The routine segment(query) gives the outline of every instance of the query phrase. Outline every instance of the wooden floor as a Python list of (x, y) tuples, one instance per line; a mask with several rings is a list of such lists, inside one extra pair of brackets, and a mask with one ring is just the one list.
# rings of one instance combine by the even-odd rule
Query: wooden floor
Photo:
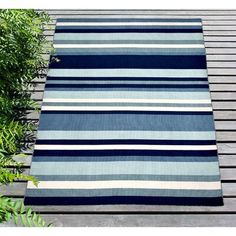
[[(207, 52), (207, 57), (209, 80), (214, 112), (214, 116), (217, 135), (217, 142), (219, 153), (220, 165), (225, 206), (219, 207), (158, 206), (36, 206), (32, 208), (38, 211), (48, 222), (52, 222), (57, 226), (236, 226), (236, 67), (236, 10), (148, 10), (116, 11), (105, 10), (101, 11), (89, 10), (50, 10), (49, 12), (53, 21), (51, 28), (45, 31), (48, 39), (52, 41), (54, 32), (55, 22), (56, 18), (101, 17), (130, 17), (173, 18), (202, 18), (204, 31), (205, 44)], [(18, 182), (7, 187), (1, 187), (1, 193), (18, 198), (24, 198), (26, 182)], [(32, 97), (41, 104), (43, 93), (45, 79), (35, 79), (36, 87)], [(27, 151), (28, 155), (25, 165), (26, 172), (29, 171), (31, 159), (31, 151)], [(28, 119), (34, 119), (37, 123), (39, 115), (34, 112), (28, 114)]]

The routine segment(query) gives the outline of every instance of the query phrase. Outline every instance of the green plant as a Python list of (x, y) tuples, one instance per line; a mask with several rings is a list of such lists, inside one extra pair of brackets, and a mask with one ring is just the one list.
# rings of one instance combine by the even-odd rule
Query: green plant
[[(46, 13), (33, 10), (0, 10), (0, 185), (6, 185), (18, 180), (31, 181), (37, 186), (37, 180), (32, 176), (23, 173), (23, 164), (16, 161), (14, 157), (17, 155), (23, 155), (22, 153), (27, 147), (25, 140), (29, 140), (32, 136), (35, 126), (34, 122), (25, 119), (28, 110), (37, 110), (38, 106), (31, 98), (31, 94), (30, 90), (34, 89), (34, 78), (40, 78), (45, 74), (48, 61), (43, 57), (43, 53), (51, 53), (52, 47), (47, 41), (43, 33), (45, 26), (49, 23), (50, 19)], [(46, 226), (45, 222), (35, 213), (29, 208), (24, 207), (23, 202), (13, 200), (4, 196), (0, 196), (0, 223), (13, 219), (17, 225), (20, 218), (22, 226)]]
[(12, 93), (14, 95), (15, 91), (22, 92), (28, 92), (30, 82), (37, 77), (41, 77), (42, 73), (44, 72), (48, 62), (41, 54), (44, 52), (50, 52), (51, 48), (43, 34), (44, 27), (49, 23), (50, 19), (46, 13), (42, 12), (37, 12), (33, 10), (1, 10), (0, 13), (0, 76), (2, 80), (3, 87), (0, 89), (5, 89), (9, 96)]
[(32, 227), (32, 226), (39, 227), (51, 226), (51, 224), (46, 225), (46, 222), (42, 219), (40, 215), (35, 213), (36, 212), (32, 212), (31, 208), (27, 207), (25, 207), (22, 201), (14, 201), (10, 198), (0, 196), (0, 222), (6, 222), (12, 220), (14, 221), (16, 225), (20, 225)]
[(34, 176), (26, 175), (23, 172), (23, 168), (22, 170), (23, 164), (24, 163), (20, 163), (14, 160), (12, 156), (5, 156), (5, 151), (0, 149), (0, 185), (12, 183), (17, 180), (21, 180), (32, 181), (37, 187), (38, 182), (36, 178)]
[(28, 94), (27, 96), (29, 97), (25, 97), (26, 95), (25, 93), (22, 98), (18, 92), (18, 96), (15, 96), (14, 99), (11, 99), (2, 95), (0, 97), (0, 118), (1, 123), (4, 122), (14, 119), (15, 120), (16, 118), (20, 119), (24, 118), (26, 114), (26, 110), (30, 110), (34, 109), (35, 110), (39, 110), (39, 107), (37, 103), (30, 98), (32, 94)]

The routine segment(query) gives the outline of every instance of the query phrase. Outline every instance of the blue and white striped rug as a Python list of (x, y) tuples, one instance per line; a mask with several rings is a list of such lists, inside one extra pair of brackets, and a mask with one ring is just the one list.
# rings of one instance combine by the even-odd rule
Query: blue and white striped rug
[(46, 83), (39, 128), (30, 173), (40, 180), (38, 188), (28, 182), (25, 200), (25, 204), (38, 205), (114, 204), (160, 204), (183, 205), (223, 205), (211, 100), (208, 83), (205, 52), (201, 19), (191, 19), (89, 18), (81, 19), (58, 19), (54, 39), (55, 55), (61, 62), (51, 63)]

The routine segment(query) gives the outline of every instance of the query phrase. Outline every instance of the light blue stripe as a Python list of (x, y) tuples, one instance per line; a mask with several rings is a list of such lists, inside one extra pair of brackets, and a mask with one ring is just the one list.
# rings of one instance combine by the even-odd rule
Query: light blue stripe
[(201, 33), (56, 33), (54, 36), (54, 40), (95, 40), (93, 39), (99, 40), (97, 39), (102, 40), (102, 39), (107, 40), (174, 40), (203, 40), (203, 34)]
[(34, 176), (40, 181), (86, 181), (117, 180), (141, 180), (162, 181), (186, 181), (207, 182), (220, 181), (220, 176), (218, 175), (207, 176), (201, 175), (202, 176), (190, 175), (168, 175), (170, 176), (164, 175), (140, 175), (142, 174), (134, 175), (122, 175), (118, 174), (120, 175), (68, 175), (59, 175), (55, 176), (51, 175), (40, 175)]
[(180, 162), (182, 163), (174, 162), (148, 162), (128, 161), (122, 162), (123, 161), (119, 162), (57, 162), (33, 162), (31, 166), (31, 174), (35, 175), (91, 175), (132, 174), (136, 174), (147, 175), (147, 174), (156, 175), (158, 172), (158, 175), (219, 175), (219, 170), (218, 163), (214, 162)]
[(154, 39), (146, 40), (117, 40), (119, 39), (113, 40), (109, 40), (102, 38), (103, 39), (97, 38), (99, 39), (89, 40), (78, 40), (72, 39), (58, 40), (54, 40), (54, 44), (204, 44), (204, 41), (202, 40), (152, 40)]
[(205, 55), (205, 48), (91, 48), (87, 47), (89, 48), (57, 48), (55, 54), (56, 55), (125, 55), (176, 55)]
[(153, 92), (149, 91), (150, 92), (141, 91), (143, 92), (135, 91), (98, 91), (94, 92), (90, 91), (82, 91), (78, 92), (74, 91), (51, 91), (45, 90), (44, 94), (44, 98), (64, 98), (64, 99), (68, 98), (89, 99), (87, 98), (94, 99), (98, 98), (105, 99), (113, 98), (134, 99), (191, 99), (210, 99), (210, 95), (208, 91), (206, 92), (175, 92), (157, 91)]
[(215, 131), (204, 131), (200, 132), (196, 131), (193, 132), (189, 131), (151, 131), (153, 132), (147, 131), (45, 131), (39, 130), (37, 134), (37, 139), (44, 139), (48, 140), (53, 139), (51, 140), (58, 139), (97, 139), (135, 139), (149, 139), (172, 140), (215, 140)]
[(205, 69), (49, 69), (48, 74), (48, 76), (69, 77), (193, 77), (191, 78), (199, 77), (203, 77), (203, 78), (207, 77), (207, 70)]
[(163, 196), (186, 197), (215, 197), (222, 196), (222, 194), (221, 190), (181, 190), (177, 189), (173, 190), (167, 189), (160, 189), (156, 190), (152, 189), (94, 189), (90, 190), (78, 189), (72, 189), (74, 190), (68, 189), (27, 189), (26, 195), (29, 197), (31, 196), (38, 197), (59, 197), (57, 196), (66, 197), (82, 197), (82, 196), (86, 197), (90, 197), (95, 196), (95, 197), (104, 196), (147, 196), (149, 197), (154, 196), (158, 197)]

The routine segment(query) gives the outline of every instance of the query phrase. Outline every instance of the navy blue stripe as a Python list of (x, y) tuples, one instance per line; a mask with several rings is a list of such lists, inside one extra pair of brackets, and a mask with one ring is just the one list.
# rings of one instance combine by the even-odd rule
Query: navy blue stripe
[(89, 80), (94, 81), (92, 80), (111, 81), (116, 80), (137, 81), (208, 81), (208, 79), (207, 77), (203, 78), (198, 77), (200, 78), (182, 77), (175, 77), (177, 78), (169, 77), (53, 77), (49, 76), (48, 75), (47, 80), (67, 80), (65, 81), (72, 80), (74, 81), (79, 80)]
[(151, 161), (172, 162), (214, 162), (218, 161), (218, 157), (216, 156), (190, 156), (192, 157), (184, 156), (170, 156), (172, 157), (164, 156), (98, 156), (89, 156), (91, 157), (85, 156), (40, 156), (34, 155), (33, 160), (35, 162), (61, 162), (65, 161), (66, 162), (76, 162), (74, 161), (81, 162), (91, 162), (112, 161)]
[(45, 87), (48, 88), (209, 88), (209, 85), (207, 84), (48, 84), (46, 83)]
[(41, 197), (43, 196), (37, 197), (30, 197), (26, 196), (24, 201), (26, 205), (84, 205), (89, 205), (122, 204), (135, 204), (152, 205), (156, 204), (169, 205), (194, 205), (215, 206), (219, 206), (223, 205), (223, 197), (208, 197), (210, 198), (202, 197), (161, 197), (155, 196), (157, 197), (135, 196), (117, 196), (95, 197)]
[(67, 156), (65, 155), (72, 156), (78, 155), (85, 156), (120, 156), (124, 155), (129, 156), (160, 156), (216, 156), (218, 151), (214, 150), (189, 150), (137, 150), (35, 150), (33, 155), (44, 156), (54, 156), (58, 155), (58, 156), (62, 155)]
[(213, 140), (155, 140), (135, 139), (124, 139), (100, 140), (71, 140), (66, 139), (62, 140), (42, 140), (37, 139), (36, 144), (76, 144), (88, 145), (105, 144), (148, 144), (153, 145), (151, 144), (162, 145), (215, 145), (217, 141)]
[(76, 69), (83, 68), (87, 69), (92, 68), (144, 68), (149, 69), (147, 68), (166, 69), (206, 69), (206, 59), (205, 55), (180, 55), (182, 56), (176, 55), (116, 55), (73, 55), (75, 56), (67, 55), (61, 55), (56, 57), (61, 61), (57, 62), (53, 61), (50, 65), (50, 68), (60, 68), (67, 69), (78, 68)]
[(128, 28), (118, 29), (120, 28), (112, 29), (107, 28), (95, 29), (97, 28), (91, 29), (87, 28), (81, 29), (77, 29), (59, 28), (57, 27), (55, 31), (55, 33), (117, 33), (128, 32), (133, 33), (131, 32), (150, 33), (193, 33), (203, 33), (202, 28), (195, 28), (197, 29), (191, 28), (185, 28), (187, 29), (181, 28), (182, 29), (174, 28), (164, 28), (160, 29), (150, 28)]

